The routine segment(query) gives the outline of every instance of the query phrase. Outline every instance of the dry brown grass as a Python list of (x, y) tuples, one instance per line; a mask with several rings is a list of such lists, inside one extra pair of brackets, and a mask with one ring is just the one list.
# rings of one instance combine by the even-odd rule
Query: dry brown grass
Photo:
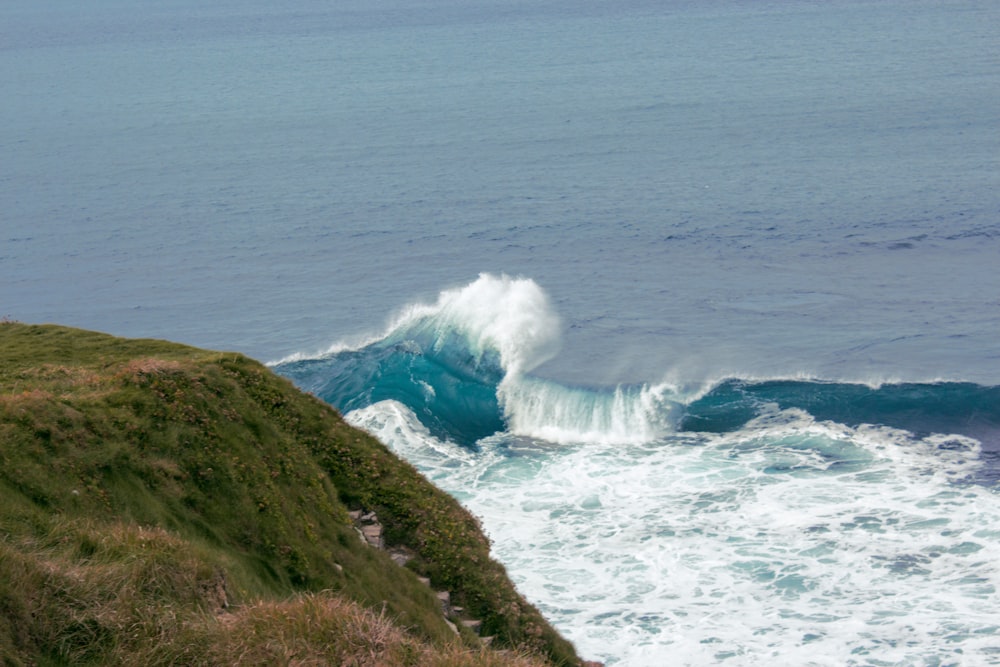
[(302, 594), (284, 602), (261, 601), (230, 613), (209, 617), (187, 627), (183, 641), (151, 646), (149, 650), (120, 657), (138, 662), (172, 662), (192, 655), (178, 655), (178, 651), (198, 647), (202, 652), (198, 659), (203, 664), (237, 666), (251, 664), (314, 667), (337, 665), (346, 667), (544, 667), (548, 662), (524, 653), (464, 648), (457, 643), (450, 647), (435, 647), (419, 641), (401, 628), (384, 613), (377, 614), (332, 593)]
[(120, 374), (134, 377), (139, 376), (145, 376), (164, 375), (179, 372), (183, 369), (182, 365), (178, 361), (160, 359), (152, 357), (144, 357), (131, 360), (122, 367)]
[[(235, 609), (227, 609), (224, 572), (201, 555), (190, 543), (163, 529), (119, 523), (108, 525), (57, 525), (46, 539), (16, 544), (0, 541), (0, 576), (6, 588), (0, 591), (0, 607), (4, 607), (14, 643), (43, 645), (55, 656), (72, 664), (97, 663), (144, 666), (152, 664), (219, 665), (259, 665), (371, 667), (544, 667), (549, 663), (526, 653), (465, 648), (457, 639), (453, 645), (432, 645), (400, 627), (386, 612), (376, 613), (333, 592), (301, 594), (285, 600), (258, 600)], [(15, 610), (8, 605), (16, 599), (21, 606)]]

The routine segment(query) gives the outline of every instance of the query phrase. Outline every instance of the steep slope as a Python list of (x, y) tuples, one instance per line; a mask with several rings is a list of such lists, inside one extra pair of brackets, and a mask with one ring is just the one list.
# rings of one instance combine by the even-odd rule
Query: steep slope
[[(352, 664), (346, 654), (320, 654), (335, 645), (333, 627), (383, 627), (376, 640), (357, 629), (340, 635), (372, 664), (507, 664), (516, 658), (484, 649), (469, 631), (458, 638), (443, 618), (439, 599), (416, 575), (428, 577), (436, 590), (450, 590), (452, 601), (483, 622), (481, 634), (495, 637), (493, 646), (538, 654), (554, 664), (578, 664), (574, 651), (514, 589), (501, 566), (489, 557), (489, 545), (474, 517), (369, 436), (346, 425), (334, 410), (243, 355), (205, 351), (161, 341), (124, 339), (60, 327), (0, 323), (0, 617), (0, 654), (7, 663), (157, 661), (215, 664), (236, 660), (218, 652), (243, 628), (251, 639), (230, 649), (277, 663), (308, 659)], [(387, 543), (404, 547), (414, 556), (403, 568), (359, 538), (348, 511), (377, 511)], [(305, 629), (328, 628), (314, 637)]]

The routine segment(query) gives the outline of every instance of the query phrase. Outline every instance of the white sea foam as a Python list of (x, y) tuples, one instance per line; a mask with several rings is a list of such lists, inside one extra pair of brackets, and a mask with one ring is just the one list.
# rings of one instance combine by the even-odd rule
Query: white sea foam
[(953, 483), (977, 469), (978, 442), (958, 436), (934, 435), (922, 438), (897, 429), (818, 422), (802, 411), (773, 409), (738, 432), (719, 435), (681, 433), (643, 444), (599, 443), (553, 447), (500, 434), (483, 441), (476, 455), (421, 433), (412, 412), (381, 404), (371, 410), (393, 415), (391, 420), (351, 417), (358, 425), (377, 423), (379, 436), (478, 514), (495, 543), (495, 552), (522, 590), (577, 646), (582, 655), (628, 666), (679, 665), (987, 665), (1000, 663), (1000, 498), (992, 488)]
[(443, 291), (434, 305), (419, 304), (408, 307), (389, 328), (388, 337), (397, 332), (430, 333), (436, 347), (450, 344), (454, 335), (460, 335), (477, 358), (495, 350), (499, 355), (501, 365), (508, 374), (517, 375), (530, 371), (553, 356), (558, 350), (561, 331), (560, 319), (551, 306), (547, 294), (531, 279), (485, 274), (464, 287)]
[(349, 413), (345, 417), (346, 421), (357, 428), (361, 428), (396, 450), (414, 463), (425, 469), (433, 465), (442, 465), (449, 466), (460, 463), (471, 464), (474, 458), (470, 451), (453, 443), (437, 439), (423, 426), (410, 409), (401, 403), (391, 400), (386, 400)]
[(335, 343), (319, 354), (297, 353), (280, 360), (277, 364), (334, 355), (345, 351), (356, 350), (384, 341), (399, 339), (419, 339), (433, 348), (441, 348), (461, 339), (471, 354), (478, 358), (495, 351), (505, 372), (517, 375), (531, 370), (555, 355), (560, 345), (561, 321), (551, 306), (547, 294), (531, 279), (483, 273), (474, 281), (462, 287), (442, 291), (434, 303), (415, 303), (407, 305), (395, 316), (381, 333), (361, 336)]
[(630, 388), (618, 387), (613, 392), (565, 387), (553, 382), (521, 377), (509, 377), (499, 386), (498, 395), (510, 432), (516, 435), (538, 438), (557, 443), (575, 443), (592, 442), (606, 444), (623, 444), (648, 442), (658, 439), (673, 430), (677, 406), (667, 385)]

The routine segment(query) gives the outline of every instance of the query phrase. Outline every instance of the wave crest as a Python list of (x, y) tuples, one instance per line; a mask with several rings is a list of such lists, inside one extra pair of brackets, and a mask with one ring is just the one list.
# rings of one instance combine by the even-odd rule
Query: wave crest
[(961, 433), (981, 440), (989, 451), (1000, 451), (1000, 388), (964, 383), (891, 384), (871, 385), (801, 379), (728, 379), (686, 394), (668, 384), (601, 388), (573, 387), (533, 376), (531, 371), (555, 355), (560, 346), (562, 325), (545, 292), (531, 279), (483, 274), (467, 286), (443, 291), (434, 303), (405, 307), (383, 333), (354, 346), (341, 343), (319, 357), (290, 359), (276, 365), (276, 370), (346, 413), (389, 400), (404, 404), (436, 438), (470, 446), (499, 431), (561, 443), (630, 444), (652, 442), (678, 430), (721, 433), (737, 431), (775, 405), (782, 409), (801, 409), (816, 419), (854, 426), (862, 424), (884, 425), (919, 433)]
[(444, 290), (433, 304), (414, 304), (404, 309), (382, 333), (355, 346), (340, 343), (316, 358), (292, 357), (276, 364), (276, 370), (345, 412), (361, 409), (387, 399), (406, 405), (435, 436), (469, 445), (500, 430), (557, 442), (642, 442), (655, 439), (669, 430), (673, 411), (663, 388), (635, 387), (607, 391), (567, 387), (528, 375), (534, 369), (555, 355), (560, 347), (562, 324), (544, 291), (531, 279), (485, 274), (462, 288)]
[(545, 292), (531, 279), (481, 274), (476, 281), (461, 288), (442, 291), (434, 305), (417, 304), (408, 307), (393, 323), (383, 338), (387, 340), (403, 339), (421, 342), (432, 354), (461, 348), (479, 363), (496, 355), (499, 366), (508, 374), (517, 375), (528, 372), (551, 358), (559, 351), (562, 322), (552, 308)]

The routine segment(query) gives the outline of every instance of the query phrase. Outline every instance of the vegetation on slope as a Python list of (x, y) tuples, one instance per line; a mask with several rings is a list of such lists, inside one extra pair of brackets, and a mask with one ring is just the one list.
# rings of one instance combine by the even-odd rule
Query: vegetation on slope
[[(533, 664), (530, 652), (554, 664), (578, 664), (574, 651), (514, 589), (502, 567), (489, 557), (489, 544), (472, 516), (371, 437), (346, 425), (334, 410), (243, 355), (205, 351), (161, 341), (124, 339), (60, 327), (0, 323), (0, 619), (0, 658), (6, 664), (120, 663), (235, 664), (239, 662), (413, 665)], [(485, 650), (469, 632), (458, 639), (443, 619), (438, 599), (415, 575), (425, 575), (483, 623), (482, 634), (496, 636), (493, 647), (517, 649), (517, 656)], [(407, 546), (416, 556), (403, 568), (360, 540), (347, 511), (360, 508), (377, 511), (388, 543)]]

